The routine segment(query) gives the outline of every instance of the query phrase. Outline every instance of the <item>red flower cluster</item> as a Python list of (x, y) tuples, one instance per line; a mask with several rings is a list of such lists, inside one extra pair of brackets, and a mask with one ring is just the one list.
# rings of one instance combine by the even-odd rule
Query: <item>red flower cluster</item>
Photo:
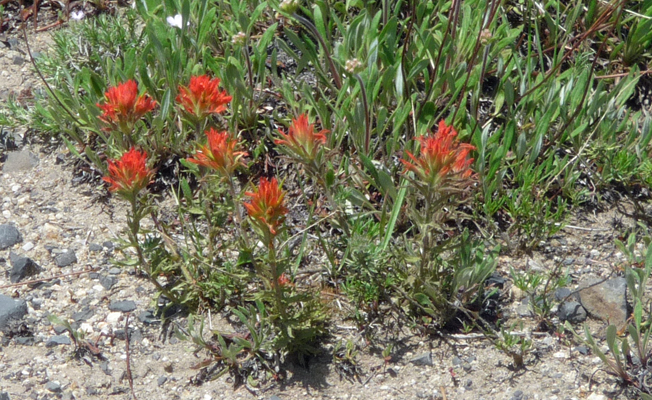
[(422, 181), (430, 185), (435, 186), (440, 184), (448, 177), (468, 178), (472, 173), (470, 166), (474, 160), (468, 157), (470, 151), (475, 150), (474, 146), (464, 143), (460, 144), (455, 138), (458, 133), (451, 127), (446, 125), (442, 119), (439, 124), (439, 130), (433, 135), (422, 136), (418, 138), (421, 144), (421, 150), (419, 159), (408, 151), (406, 152), (410, 160), (405, 159), (401, 160), (405, 166), (405, 172), (412, 171)]
[(138, 96), (138, 90), (137, 83), (133, 79), (114, 87), (110, 87), (105, 94), (105, 103), (96, 105), (103, 110), (103, 114), (98, 118), (114, 129), (118, 129), (124, 133), (130, 133), (135, 123), (144, 115), (154, 109), (156, 105), (155, 101), (145, 94)]
[(146, 166), (147, 157), (147, 153), (139, 151), (132, 147), (131, 150), (123, 154), (121, 158), (117, 160), (108, 160), (108, 166), (109, 176), (103, 177), (103, 180), (111, 184), (109, 191), (116, 192), (127, 199), (132, 199), (134, 196), (148, 185), (153, 175), (153, 171)]
[(232, 96), (229, 96), (227, 92), (218, 88), (220, 82), (219, 78), (210, 79), (206, 74), (201, 76), (195, 76), (191, 77), (189, 87), (179, 86), (179, 93), (175, 99), (184, 109), (188, 114), (197, 119), (201, 120), (211, 114), (218, 114), (224, 112), (228, 103), (232, 100)]
[(225, 132), (219, 132), (212, 128), (204, 132), (208, 139), (208, 144), (204, 146), (200, 146), (196, 152), (194, 158), (187, 158), (189, 162), (215, 170), (227, 177), (231, 175), (237, 167), (244, 164), (242, 157), (247, 156), (246, 152), (236, 150), (239, 145), (238, 141), (230, 137), (229, 133)]
[(261, 178), (259, 185), (253, 192), (246, 192), (245, 195), (251, 197), (251, 202), (244, 205), (253, 222), (267, 234), (268, 232), (272, 236), (277, 235), (279, 227), (283, 224), (288, 210), (283, 203), (285, 192), (281, 189), (275, 177), (270, 180), (266, 178)]
[(314, 132), (314, 124), (309, 124), (308, 117), (306, 114), (301, 114), (297, 119), (293, 119), (287, 134), (280, 130), (279, 131), (283, 139), (276, 139), (275, 144), (283, 145), (295, 155), (304, 162), (310, 162), (316, 158), (319, 150), (319, 146), (326, 143), (326, 134), (329, 131), (323, 130), (317, 133)]

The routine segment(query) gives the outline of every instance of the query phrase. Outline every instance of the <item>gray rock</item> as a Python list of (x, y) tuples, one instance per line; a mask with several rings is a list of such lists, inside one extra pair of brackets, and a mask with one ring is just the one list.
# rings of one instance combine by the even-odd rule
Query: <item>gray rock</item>
[(62, 389), (60, 383), (55, 381), (48, 381), (50, 382), (46, 383), (45, 388), (49, 391), (54, 393), (58, 393), (62, 391)]
[(94, 310), (90, 308), (87, 306), (88, 307), (84, 307), (81, 311), (73, 313), (72, 318), (77, 323), (86, 321), (94, 315)]
[(21, 236), (17, 228), (12, 225), (8, 224), (0, 225), (0, 250), (6, 249), (18, 243), (22, 240)]
[(127, 301), (114, 301), (110, 303), (109, 308), (110, 311), (118, 312), (130, 312), (135, 310), (136, 306), (135, 302), (130, 300), (125, 300)]
[(29, 170), (33, 168), (38, 165), (39, 161), (38, 157), (31, 152), (26, 150), (19, 151), (13, 151), (8, 153), (6, 161), (3, 167), (3, 172), (10, 173)]
[(160, 323), (160, 319), (157, 318), (152, 310), (147, 310), (142, 312), (138, 315), (138, 319), (144, 324), (149, 325)]
[(462, 364), (463, 362), (459, 357), (455, 356), (452, 361), (452, 363), (454, 366), (458, 366)]
[(589, 349), (588, 347), (584, 345), (580, 345), (580, 346), (575, 347), (575, 351), (576, 349), (580, 354), (584, 355), (588, 355), (589, 353)]
[(89, 245), (89, 251), (94, 252), (99, 252), (103, 250), (103, 246), (100, 245), (96, 243), (92, 243), (90, 244)]
[(626, 279), (620, 277), (611, 279), (596, 285), (602, 279), (593, 279), (582, 282), (579, 287), (585, 288), (579, 291), (580, 302), (589, 314), (620, 328), (624, 326), (628, 316), (626, 298)]
[(558, 311), (558, 317), (562, 322), (567, 321), (573, 324), (581, 323), (586, 320), (587, 316), (586, 310), (582, 306), (581, 304), (575, 301), (568, 301), (570, 302), (565, 302), (560, 305)]
[(36, 275), (43, 270), (34, 261), (29, 258), (21, 256), (13, 252), (10, 252), (10, 259), (12, 264), (12, 268), (10, 272), (10, 280), (12, 283), (16, 283), (27, 277), (31, 276)]
[(16, 49), (18, 48), (18, 44), (19, 44), (18, 40), (15, 38), (10, 38), (7, 40), (7, 44), (8, 42), (10, 48), (15, 50)]
[(571, 293), (571, 290), (567, 288), (559, 288), (554, 292), (554, 296), (557, 301), (561, 301), (565, 300)]
[(7, 327), (11, 320), (18, 320), (27, 314), (28, 310), (26, 301), (22, 299), (15, 300), (10, 297), (4, 295), (0, 295), (0, 330), (4, 330)]
[(47, 348), (51, 348), (60, 345), (68, 345), (72, 344), (70, 338), (66, 335), (57, 335), (49, 338), (45, 345)]
[(159, 387), (164, 385), (168, 378), (164, 376), (160, 376), (157, 380), (157, 384)]
[(268, 399), (271, 400), (282, 400), (281, 398), (275, 395), (273, 395)]
[(101, 276), (99, 279), (100, 284), (107, 290), (109, 290), (117, 283), (118, 279), (114, 276)]
[(13, 57), (12, 61), (14, 65), (18, 65), (19, 66), (23, 64), (24, 64), (25, 60), (24, 58), (18, 55), (17, 55)]
[(521, 390), (517, 390), (513, 393), (512, 400), (519, 400), (523, 399), (523, 391)]
[(409, 362), (415, 365), (420, 365), (425, 366), (423, 365), (432, 366), (433, 364), (432, 356), (431, 352), (428, 352), (421, 354), (411, 359)]
[(0, 392), (0, 400), (11, 400), (9, 394), (10, 393), (4, 392)]
[(69, 250), (60, 254), (55, 257), (55, 262), (58, 267), (65, 267), (77, 262), (77, 259), (75, 254), (73, 250)]
[(109, 269), (108, 273), (112, 275), (119, 275), (122, 271), (122, 269), (116, 267), (112, 267), (114, 268)]

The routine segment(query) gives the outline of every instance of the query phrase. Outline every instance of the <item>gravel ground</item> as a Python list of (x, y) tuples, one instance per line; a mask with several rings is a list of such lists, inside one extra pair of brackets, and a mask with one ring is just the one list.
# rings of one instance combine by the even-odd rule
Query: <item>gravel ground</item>
[[(64, 148), (54, 149), (25, 144), (5, 158), (0, 181), (0, 225), (11, 225), (19, 231), (22, 240), (0, 251), (0, 265), (7, 275), (0, 274), (0, 293), (27, 307), (26, 316), (5, 328), (0, 348), (0, 392), (12, 399), (132, 399), (127, 371), (127, 357), (132, 372), (134, 395), (139, 399), (511, 399), (631, 399), (614, 378), (606, 374), (601, 360), (572, 338), (531, 331), (539, 322), (527, 309), (521, 292), (505, 282), (501, 304), (506, 326), (517, 323), (517, 330), (534, 341), (532, 349), (525, 357), (525, 368), (513, 369), (512, 360), (479, 334), (443, 334), (439, 336), (421, 336), (406, 328), (399, 330), (374, 325), (379, 342), (368, 346), (345, 319), (332, 324), (333, 341), (351, 339), (361, 347), (358, 359), (359, 380), (342, 379), (328, 352), (333, 343), (326, 343), (324, 355), (311, 362), (308, 370), (288, 363), (287, 379), (257, 392), (241, 387), (235, 391), (229, 376), (195, 386), (193, 382), (199, 371), (191, 368), (205, 358), (202, 353), (194, 355), (190, 344), (165, 333), (153, 313), (153, 286), (127, 269), (116, 268), (110, 262), (116, 235), (125, 225), (126, 205), (114, 197), (103, 203), (105, 188), (77, 182), (73, 174), (73, 159)], [(561, 262), (573, 279), (570, 290), (592, 278), (608, 278), (626, 259), (614, 248), (613, 241), (637, 223), (622, 211), (631, 209), (625, 201), (620, 206), (598, 214), (581, 212), (571, 218), (570, 225), (529, 256), (501, 255), (497, 273), (507, 278), (511, 267), (518, 271), (549, 271)], [(0, 94), (19, 93), (38, 84), (28, 65), (13, 62), (23, 48), (19, 40), (14, 49), (0, 50)], [(69, 334), (48, 322), (49, 313), (72, 322), (91, 344), (76, 358)], [(607, 301), (589, 314), (588, 325), (601, 338), (606, 324), (599, 318), (602, 312), (616, 312), (625, 300), (624, 290), (614, 305)], [(33, 260), (18, 284), (10, 278), (21, 257)], [(48, 51), (47, 32), (33, 39), (37, 51)], [(392, 359), (386, 364), (381, 354), (382, 345), (394, 344)], [(211, 326), (226, 326), (220, 315), (210, 315)], [(176, 317), (174, 323), (185, 326), (186, 318)], [(128, 324), (129, 352), (124, 330)], [(10, 131), (20, 137), (20, 129)]]

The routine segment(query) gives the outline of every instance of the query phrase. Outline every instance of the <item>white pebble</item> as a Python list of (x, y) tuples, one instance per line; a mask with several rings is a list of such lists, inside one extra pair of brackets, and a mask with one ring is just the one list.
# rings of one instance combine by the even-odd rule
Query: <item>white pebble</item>
[(30, 242), (26, 242), (22, 247), (22, 250), (26, 252), (30, 251), (31, 250), (35, 247), (34, 243)]
[(122, 315), (121, 312), (112, 312), (108, 314), (106, 318), (106, 322), (113, 324), (118, 323)]
[(6, 219), (9, 219), (11, 216), (11, 212), (8, 210), (4, 210), (3, 209), (2, 214)]
[(558, 358), (559, 358), (563, 359), (568, 358), (568, 352), (561, 351), (553, 354), (553, 357)]
[(21, 185), (20, 184), (16, 184), (11, 187), (11, 189), (14, 193), (15, 192), (19, 191), (21, 189)]

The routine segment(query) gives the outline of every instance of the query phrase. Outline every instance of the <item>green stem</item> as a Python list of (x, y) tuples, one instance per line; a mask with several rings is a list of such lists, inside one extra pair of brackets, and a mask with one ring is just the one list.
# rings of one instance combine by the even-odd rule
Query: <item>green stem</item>
[(178, 298), (172, 292), (161, 285), (152, 274), (151, 265), (146, 260), (144, 256), (143, 251), (139, 243), (137, 235), (140, 229), (140, 222), (142, 218), (142, 210), (139, 208), (138, 203), (137, 195), (133, 195), (129, 200), (132, 208), (132, 213), (133, 217), (128, 223), (130, 231), (130, 237), (131, 245), (136, 251), (139, 264), (144, 270), (148, 278), (155, 286), (155, 287), (169, 299), (175, 303), (178, 303)]

